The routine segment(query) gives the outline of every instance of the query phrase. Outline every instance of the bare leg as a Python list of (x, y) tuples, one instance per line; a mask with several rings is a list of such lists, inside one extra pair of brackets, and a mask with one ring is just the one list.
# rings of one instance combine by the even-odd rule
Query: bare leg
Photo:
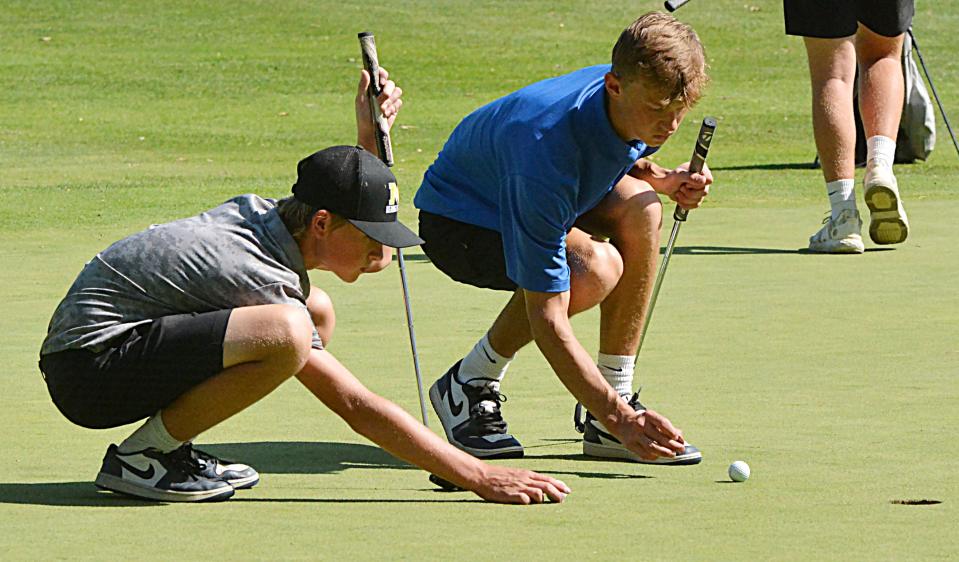
[(660, 240), (660, 230), (662, 219), (662, 205), (658, 196), (648, 183), (626, 175), (600, 204), (582, 217), (578, 223), (590, 231), (608, 237), (622, 257), (623, 269), (622, 275), (614, 289), (601, 303), (600, 343), (600, 353), (624, 356), (635, 355), (641, 337), (645, 316), (655, 279)]
[(187, 441), (246, 408), (271, 392), (283, 382), (298, 372), (306, 362), (312, 345), (312, 331), (309, 318), (300, 310), (288, 305), (263, 305), (235, 309), (231, 314), (224, 339), (223, 371), (183, 394), (161, 411), (162, 420), (170, 435), (179, 441)]
[[(573, 228), (567, 236), (567, 254), (571, 272), (571, 282), (569, 312), (570, 316), (591, 308), (603, 301), (610, 293), (618, 282), (623, 270), (622, 260), (616, 248), (608, 242), (594, 238), (579, 228)], [(531, 341), (532, 337), (527, 316), (525, 298), (521, 289), (515, 292), (494, 323), (488, 335), (490, 344), (497, 353), (506, 357), (512, 357), (520, 349)]]
[(901, 60), (901, 54), (904, 36), (886, 37), (875, 33), (860, 24), (855, 37), (855, 48), (859, 63), (860, 75), (860, 108), (867, 139), (878, 134), (895, 140), (897, 137), (904, 95), (904, 87)]
[(860, 24), (857, 32), (855, 45), (860, 69), (860, 105), (867, 142), (867, 165), (864, 177), (864, 198), (870, 211), (870, 222), (869, 231), (871, 239), (878, 244), (896, 244), (904, 241), (908, 237), (909, 224), (898, 190), (898, 183), (892, 171), (895, 158), (896, 142), (903, 103), (904, 89), (901, 61), (901, 52), (904, 36), (886, 37), (875, 33)]
[(816, 144), (826, 182), (854, 177), (855, 125), (852, 100), (856, 63), (856, 52), (851, 37), (837, 39), (807, 38), (803, 39), (806, 47), (812, 88), (812, 103), (813, 125)]
[[(598, 206), (582, 216), (567, 237), (567, 249), (572, 275), (569, 310), (571, 315), (601, 304), (600, 352), (612, 355), (634, 355), (641, 335), (642, 324), (656, 273), (662, 209), (658, 196), (646, 182), (626, 176)], [(489, 334), (490, 343), (499, 354), (509, 357), (532, 340), (522, 291), (517, 291), (496, 320)], [(610, 238), (609, 242), (602, 241), (586, 232)]]

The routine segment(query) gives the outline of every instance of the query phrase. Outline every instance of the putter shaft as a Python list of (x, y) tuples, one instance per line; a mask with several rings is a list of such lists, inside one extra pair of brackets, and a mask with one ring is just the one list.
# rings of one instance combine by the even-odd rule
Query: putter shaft
[(418, 355), (415, 333), (413, 326), (413, 318), (411, 306), (404, 258), (401, 249), (397, 248), (396, 251), (401, 278), (406, 316), (415, 374), (417, 382), (418, 394), (422, 420), (424, 425), (429, 426), (424, 389)]
[(637, 351), (637, 357), (642, 347), (648, 330), (645, 328), (649, 325), (653, 313), (660, 289), (664, 279), (670, 258), (673, 252), (674, 245), (683, 221), (676, 221), (674, 223), (671, 232), (657, 276), (645, 318), (641, 337)]
[[(665, 276), (670, 258), (672, 254), (681, 225), (686, 220), (689, 211), (677, 205), (673, 214), (674, 222), (650, 298), (641, 332), (641, 337), (636, 353), (637, 361), (644, 342), (663, 280)], [(716, 125), (716, 119), (707, 116), (703, 121), (701, 127), (689, 166), (690, 172), (701, 172), (705, 165), (705, 161)]]

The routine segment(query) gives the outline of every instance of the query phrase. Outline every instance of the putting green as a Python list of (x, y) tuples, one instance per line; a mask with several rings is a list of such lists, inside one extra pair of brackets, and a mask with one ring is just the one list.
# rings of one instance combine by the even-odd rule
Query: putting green
[[(292, 183), (296, 159), (323, 145), (353, 142), (352, 96), (360, 63), (356, 31), (375, 31), (381, 58), (407, 93), (394, 140), (407, 222), (416, 222), (409, 202), (420, 177), (456, 122), (472, 108), (536, 79), (606, 60), (615, 36), (635, 15), (662, 5), (562, 2), (410, 2), (372, 7), (329, 2), (157, 2), (148, 9), (135, 2), (7, 2), (0, 16), (6, 48), (0, 70), (0, 284), (5, 306), (0, 322), (4, 388), (0, 397), (0, 558), (289, 559), (608, 559), (625, 556), (661, 559), (930, 559), (956, 556), (959, 483), (955, 472), (959, 350), (955, 326), (959, 162), (941, 122), (938, 146), (930, 161), (897, 168), (913, 230), (906, 244), (850, 257), (798, 253), (828, 208), (818, 171), (806, 168), (813, 154), (805, 60), (800, 40), (783, 37), (780, 2), (693, 1), (676, 14), (696, 27), (708, 49), (713, 81), (707, 97), (656, 159), (671, 166), (688, 158), (699, 119), (716, 114), (720, 124), (709, 160), (718, 181), (712, 197), (683, 227), (639, 366), (644, 402), (670, 416), (704, 452), (704, 463), (691, 467), (654, 467), (586, 459), (572, 427), (572, 400), (535, 349), (523, 350), (504, 383), (504, 415), (529, 455), (510, 464), (556, 475), (575, 490), (564, 504), (524, 508), (488, 505), (469, 493), (438, 493), (421, 471), (399, 462), (359, 437), (294, 382), (198, 439), (211, 451), (252, 463), (263, 473), (261, 485), (216, 505), (154, 505), (97, 492), (91, 484), (107, 445), (123, 438), (131, 427), (95, 432), (70, 425), (51, 405), (35, 363), (49, 316), (84, 262), (115, 239), (155, 223), (196, 213), (240, 192), (282, 196)], [(338, 331), (330, 349), (372, 389), (419, 415), (396, 266), (347, 286), (325, 273), (312, 274), (337, 305)], [(407, 263), (423, 371), (428, 385), (480, 337), (507, 297), (449, 282), (415, 250)], [(950, 56), (959, 0), (919, 4), (915, 30), (942, 99), (959, 119), (959, 68)], [(590, 353), (598, 346), (595, 311), (574, 318), (575, 330)], [(738, 458), (749, 462), (753, 474), (747, 483), (729, 484), (725, 468)], [(943, 503), (907, 506), (893, 501), (926, 499)]]

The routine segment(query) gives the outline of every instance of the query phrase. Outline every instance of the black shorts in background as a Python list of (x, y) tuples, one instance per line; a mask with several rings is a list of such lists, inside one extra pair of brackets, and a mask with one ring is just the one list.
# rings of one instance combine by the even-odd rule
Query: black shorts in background
[(149, 417), (168, 405), (182, 394), (223, 370), (223, 342), (231, 310), (221, 310), (207, 313), (174, 315), (159, 318), (138, 326), (125, 336), (118, 337), (107, 350), (97, 353), (85, 350), (68, 350), (40, 356), (40, 367), (54, 403), (65, 417), (77, 425), (93, 429), (117, 427)]
[(857, 30), (857, 23), (861, 23), (875, 33), (888, 37), (894, 37), (905, 33), (911, 25), (914, 12), (914, 0), (784, 0), (785, 29), (788, 35), (821, 38), (840, 38), (854, 35)]
[(419, 236), (425, 241), (422, 248), (434, 265), (444, 273), (456, 281), (481, 288), (510, 291), (516, 291), (517, 285), (507, 275), (502, 236), (496, 231), (450, 219), (445, 217), (424, 211), (419, 212)]

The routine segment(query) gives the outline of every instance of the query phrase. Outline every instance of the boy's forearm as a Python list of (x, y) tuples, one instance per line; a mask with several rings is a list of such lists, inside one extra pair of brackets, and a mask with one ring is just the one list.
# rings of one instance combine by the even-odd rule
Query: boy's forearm
[(351, 428), (400, 459), (407, 461), (466, 489), (476, 490), (483, 481), (485, 465), (477, 459), (453, 447), (444, 441), (398, 406), (366, 389), (356, 378), (331, 355), (324, 351), (313, 351), (304, 369), (296, 376), (309, 390), (349, 424)]
[(632, 416), (633, 411), (606, 381), (593, 360), (574, 336), (565, 308), (557, 297), (543, 299), (543, 293), (526, 292), (527, 312), (534, 340), (561, 381), (571, 394), (612, 432), (618, 434), (618, 428)]
[(649, 183), (652, 188), (660, 193), (660, 186), (670, 171), (644, 158), (637, 161), (629, 171), (629, 175)]

